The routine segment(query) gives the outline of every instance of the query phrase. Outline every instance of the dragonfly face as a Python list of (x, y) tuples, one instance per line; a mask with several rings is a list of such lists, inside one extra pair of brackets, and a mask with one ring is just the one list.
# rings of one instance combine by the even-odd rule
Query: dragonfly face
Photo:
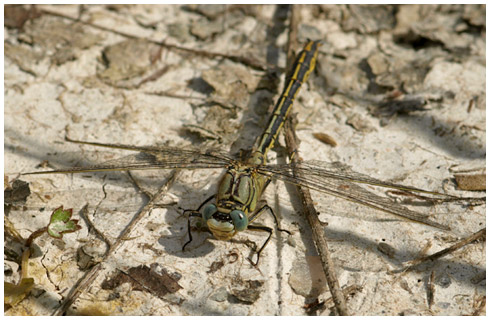
[(248, 217), (243, 211), (239, 210), (234, 210), (229, 213), (224, 213), (219, 211), (215, 204), (210, 204), (205, 207), (203, 214), (203, 219), (210, 230), (217, 239), (222, 240), (230, 240), (238, 231), (242, 231), (246, 229), (248, 225)]

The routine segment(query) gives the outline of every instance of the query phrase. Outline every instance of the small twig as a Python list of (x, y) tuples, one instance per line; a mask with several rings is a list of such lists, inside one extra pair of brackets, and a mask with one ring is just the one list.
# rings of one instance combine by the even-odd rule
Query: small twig
[(106, 243), (107, 247), (106, 252), (109, 250), (112, 245), (111, 241), (101, 232), (99, 231), (95, 225), (90, 219), (88, 215), (88, 203), (82, 208), (80, 216), (81, 214), (81, 216), (86, 222), (90, 227), (91, 229), (95, 231), (96, 235), (98, 236)]
[(206, 98), (200, 97), (196, 97), (188, 95), (178, 94), (174, 93), (169, 90), (165, 91), (160, 91), (148, 92), (150, 91), (144, 92), (144, 93), (148, 95), (162, 96), (165, 97), (178, 99), (193, 100), (197, 100), (199, 101), (206, 100)]
[[(320, 301), (317, 299), (312, 303), (304, 306), (303, 308), (306, 309), (307, 313), (311, 315), (314, 312), (320, 309), (324, 309), (326, 305), (330, 309), (331, 308), (335, 306), (332, 297), (330, 297), (324, 301)], [(349, 296), (353, 295), (357, 292), (363, 291), (362, 290), (362, 286), (360, 285), (351, 285), (347, 287), (342, 289), (345, 299), (349, 299)]]
[(127, 171), (127, 173), (129, 177), (132, 181), (135, 186), (142, 192), (143, 192), (148, 199), (151, 199), (154, 195), (148, 190), (139, 184), (139, 183), (133, 176), (130, 171)]
[[(329, 253), (327, 241), (324, 236), (324, 232), (322, 224), (318, 218), (318, 215), (314, 207), (309, 190), (298, 186), (297, 188), (303, 205), (304, 210), (303, 211), (311, 227), (313, 239), (322, 263), (322, 265), (336, 309), (339, 315), (348, 315), (346, 304), (337, 279), (334, 266)], [(291, 117), (289, 117), (285, 124), (286, 140), (287, 148), (290, 155), (294, 155), (297, 149), (296, 138), (291, 126), (290, 122)], [(297, 161), (300, 156), (295, 156), (291, 161)]]
[[(362, 286), (360, 285), (351, 285), (347, 287), (346, 286), (343, 290), (342, 288), (342, 292), (346, 300), (350, 295), (351, 295), (362, 290)], [(325, 304), (330, 305), (334, 304), (333, 297), (330, 297), (324, 301)]]
[(435, 271), (432, 271), (428, 280), (428, 289), (427, 296), (428, 304), (428, 308), (431, 309), (434, 302), (435, 292), (435, 288), (434, 284), (435, 278)]
[[(308, 189), (297, 186), (298, 192), (302, 202), (304, 210), (303, 211), (312, 229), (313, 239), (322, 263), (323, 268), (336, 310), (339, 315), (348, 315), (347, 308), (344, 295), (341, 290), (336, 275), (334, 266), (329, 253), (327, 241), (326, 241), (322, 224), (318, 218), (318, 214), (314, 207), (312, 199)], [(286, 136), (286, 143), (288, 152), (292, 162), (300, 161), (300, 157), (296, 154), (298, 149), (298, 140), (294, 132), (291, 120), (291, 114), (286, 121), (284, 128)], [(296, 37), (296, 32), (291, 29), (296, 29), (299, 21), (299, 17), (293, 5), (291, 16), (290, 37)], [(289, 39), (288, 44), (296, 43), (297, 39)], [(288, 59), (288, 63), (292, 63), (294, 59)], [(289, 64), (286, 69), (290, 71), (291, 67)], [(292, 48), (288, 48), (289, 53)], [(294, 175), (299, 174), (295, 172)]]
[(115, 252), (120, 246), (129, 236), (134, 226), (153, 209), (154, 205), (160, 198), (164, 194), (165, 194), (176, 179), (179, 171), (175, 170), (167, 181), (163, 184), (159, 190), (139, 212), (135, 216), (132, 220), (121, 233), (112, 246), (106, 252), (99, 263), (95, 265), (82, 276), (79, 280), (72, 288), (63, 302), (51, 315), (60, 316), (64, 314), (70, 306), (81, 294), (93, 284), (99, 273), (102, 268), (103, 264), (111, 254)]
[(485, 227), (477, 232), (466, 238), (447, 248), (428, 256), (422, 257), (411, 261), (409, 266), (403, 270), (405, 272), (413, 269), (417, 266), (427, 261), (434, 261), (459, 249), (468, 244), (485, 237), (486, 229)]

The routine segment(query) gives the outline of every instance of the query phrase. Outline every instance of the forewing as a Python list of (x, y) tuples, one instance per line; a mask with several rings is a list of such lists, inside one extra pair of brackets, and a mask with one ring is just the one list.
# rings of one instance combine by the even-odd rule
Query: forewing
[(442, 229), (449, 229), (448, 227), (439, 223), (432, 221), (425, 215), (407, 208), (385, 197), (379, 196), (357, 185), (359, 183), (394, 189), (427, 193), (453, 198), (455, 197), (451, 196), (402, 185), (389, 183), (352, 171), (349, 167), (337, 162), (328, 163), (319, 161), (310, 161), (306, 162), (294, 163), (282, 165), (268, 165), (259, 167), (258, 171), (263, 174), (289, 183), (302, 186), (367, 206), (402, 217), (408, 219), (436, 227)]
[(167, 147), (140, 147), (120, 145), (109, 145), (89, 143), (92, 145), (137, 151), (142, 151), (139, 153), (130, 155), (93, 166), (75, 167), (50, 171), (25, 173), (26, 174), (42, 174), (65, 173), (111, 171), (162, 169), (191, 169), (220, 168), (224, 167), (234, 161), (221, 151), (213, 150), (206, 150), (202, 151), (193, 149), (183, 149)]

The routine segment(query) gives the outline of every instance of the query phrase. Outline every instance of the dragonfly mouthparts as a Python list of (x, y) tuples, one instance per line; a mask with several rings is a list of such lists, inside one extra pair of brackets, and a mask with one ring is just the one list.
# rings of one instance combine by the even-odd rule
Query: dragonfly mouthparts
[(229, 213), (219, 212), (219, 211), (214, 214), (213, 214), (212, 218), (213, 218), (219, 221), (232, 221), (232, 219)]

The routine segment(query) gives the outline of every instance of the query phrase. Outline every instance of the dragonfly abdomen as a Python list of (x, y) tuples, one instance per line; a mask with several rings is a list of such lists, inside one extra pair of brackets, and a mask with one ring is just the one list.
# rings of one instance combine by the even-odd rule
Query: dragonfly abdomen
[(309, 41), (298, 56), (295, 63), (292, 71), (287, 79), (287, 83), (281, 97), (276, 104), (268, 125), (261, 137), (257, 150), (259, 152), (265, 155), (274, 145), (280, 130), (283, 126), (284, 122), (288, 115), (293, 104), (294, 100), (302, 85), (308, 78), (311, 72), (314, 70), (318, 53), (318, 49), (320, 45), (319, 41)]

